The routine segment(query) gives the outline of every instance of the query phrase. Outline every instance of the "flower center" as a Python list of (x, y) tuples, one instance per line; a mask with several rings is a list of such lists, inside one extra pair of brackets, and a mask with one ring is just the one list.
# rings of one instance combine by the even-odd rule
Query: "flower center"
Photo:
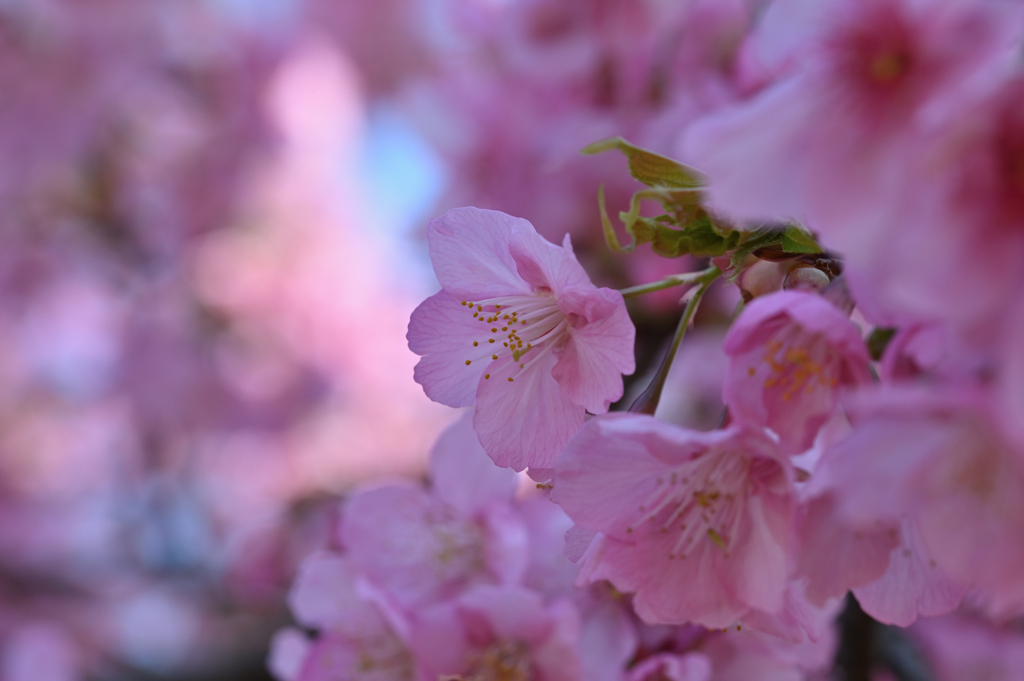
[[(804, 332), (797, 327), (791, 326), (778, 334), (766, 344), (766, 351), (762, 361), (770, 367), (771, 374), (764, 384), (765, 389), (780, 389), (782, 401), (788, 401), (801, 391), (812, 392), (819, 386), (834, 388), (837, 384), (836, 368), (827, 343), (823, 342), (817, 335)], [(750, 367), (747, 373), (752, 376), (756, 373), (756, 368)]]
[(528, 647), (524, 643), (517, 641), (498, 641), (487, 647), (480, 655), (469, 674), (465, 677), (465, 681), (528, 681), (531, 677), (532, 664), (530, 659)]
[[(465, 301), (460, 302), (481, 324), (481, 334), (471, 342), (477, 353), (464, 361), (467, 367), (475, 361), (494, 361), (505, 358), (511, 358), (513, 362), (519, 364), (518, 371), (524, 370), (541, 359), (555, 347), (568, 330), (569, 322), (557, 306), (557, 300), (547, 289), (539, 289), (535, 294), (498, 297), (475, 302)], [(520, 362), (526, 354), (530, 353), (528, 361)], [(491, 374), (485, 374), (484, 378), (489, 379)]]
[[(669, 554), (668, 559), (686, 558), (702, 538), (706, 538), (728, 556), (734, 542), (742, 516), (742, 500), (747, 490), (749, 459), (738, 452), (725, 451), (704, 454), (677, 467), (667, 476), (657, 477), (656, 488), (647, 502), (639, 507), (641, 515), (637, 524), (648, 522), (660, 527), (661, 533), (677, 532), (678, 537)], [(626, 528), (629, 533), (635, 531), (633, 526)]]
[(413, 661), (407, 649), (394, 635), (390, 633), (362, 639), (358, 641), (359, 651), (353, 663), (351, 670), (353, 679), (398, 678), (410, 678), (413, 670)]
[(434, 575), (441, 582), (460, 580), (481, 570), (485, 562), (483, 554), (484, 541), (481, 530), (476, 524), (453, 518), (446, 518), (431, 522), (430, 527), (433, 540), (433, 560), (429, 567), (433, 569)]

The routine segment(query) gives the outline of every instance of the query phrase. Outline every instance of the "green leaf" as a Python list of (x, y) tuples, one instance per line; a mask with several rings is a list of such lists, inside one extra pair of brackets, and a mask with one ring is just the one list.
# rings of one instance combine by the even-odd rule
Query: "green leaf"
[(642, 217), (635, 218), (633, 230), (637, 243), (650, 243), (654, 252), (660, 256), (673, 258), (685, 255), (692, 255), (700, 257), (712, 257), (721, 255), (735, 247), (739, 239), (739, 233), (731, 231), (722, 233), (706, 211), (700, 210), (694, 218), (680, 228), (666, 224), (661, 220)]
[(627, 158), (630, 174), (639, 181), (651, 187), (658, 187), (693, 190), (705, 186), (706, 182), (702, 173), (690, 167), (662, 155), (634, 146), (621, 137), (615, 137), (593, 143), (584, 148), (581, 153), (591, 155), (618, 148)]
[(873, 360), (878, 361), (882, 358), (889, 343), (896, 333), (896, 328), (875, 327), (866, 340), (866, 344), (870, 355)]
[(811, 234), (799, 227), (794, 225), (788, 225), (782, 235), (780, 243), (784, 251), (788, 253), (803, 254), (821, 253), (823, 250), (816, 242)]

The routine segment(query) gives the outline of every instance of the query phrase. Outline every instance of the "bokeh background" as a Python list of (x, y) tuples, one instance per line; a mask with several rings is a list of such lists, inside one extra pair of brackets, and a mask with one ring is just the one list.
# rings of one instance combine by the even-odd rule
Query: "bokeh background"
[[(436, 289), (422, 236), (428, 219), (455, 205), (477, 205), (528, 218), (552, 240), (570, 233), (581, 259), (599, 285), (623, 286), (688, 269), (693, 263), (611, 254), (602, 241), (595, 194), (604, 183), (612, 212), (624, 207), (636, 185), (617, 156), (582, 157), (582, 146), (613, 134), (668, 154), (683, 123), (733, 97), (729, 62), (759, 3), (739, 0), (1, 0), (0, 5), (0, 681), (74, 681), (80, 679), (266, 679), (267, 641), (289, 619), (284, 599), (296, 566), (307, 553), (329, 542), (340, 497), (366, 480), (421, 475), (434, 437), (458, 415), (429, 401), (411, 378), (415, 360), (403, 339), (410, 311)], [(704, 358), (689, 363), (705, 393), (676, 396), (671, 407), (714, 426), (720, 366), (714, 342), (703, 342)], [(631, 309), (640, 329), (640, 374), (676, 318), (669, 292)]]

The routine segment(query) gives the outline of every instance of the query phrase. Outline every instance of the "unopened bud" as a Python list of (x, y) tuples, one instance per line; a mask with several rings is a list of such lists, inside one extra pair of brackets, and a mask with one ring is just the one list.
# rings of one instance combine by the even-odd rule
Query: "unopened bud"
[(822, 291), (828, 286), (831, 280), (828, 274), (817, 268), (816, 267), (798, 267), (789, 272), (786, 277), (783, 284), (783, 288), (788, 289), (796, 289), (812, 291)]

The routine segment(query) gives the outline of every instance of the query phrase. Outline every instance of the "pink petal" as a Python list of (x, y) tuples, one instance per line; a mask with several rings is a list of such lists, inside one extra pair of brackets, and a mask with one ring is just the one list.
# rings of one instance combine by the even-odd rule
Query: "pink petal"
[(482, 558), (484, 538), (481, 528), (469, 520), (458, 516), (454, 511), (416, 486), (391, 485), (362, 492), (350, 498), (344, 509), (340, 530), (340, 537), (353, 564), (392, 594), (401, 603), (408, 606), (428, 603), (452, 596), (468, 582), (478, 578), (488, 578)]
[(746, 503), (746, 514), (750, 524), (744, 524), (748, 534), (737, 538), (735, 552), (723, 561), (723, 566), (729, 573), (734, 593), (749, 607), (774, 614), (783, 607), (786, 584), (790, 569), (789, 561), (793, 548), (790, 540), (793, 511), (790, 496), (778, 499), (764, 495), (752, 495)]
[(595, 289), (589, 277), (577, 260), (568, 241), (568, 234), (563, 246), (558, 246), (541, 237), (529, 222), (523, 221), (525, 225), (517, 224), (512, 234), (509, 245), (510, 253), (516, 264), (517, 272), (533, 291), (540, 287), (547, 287), (556, 295), (560, 295), (568, 289), (578, 288)]
[(802, 188), (805, 183), (803, 168), (799, 160), (782, 165), (777, 159), (792, 159), (791, 149), (799, 147), (800, 139), (807, 128), (807, 119), (814, 111), (800, 94), (807, 85), (798, 78), (769, 87), (764, 93), (740, 107), (720, 110), (688, 127), (684, 142), (683, 159), (711, 176), (709, 195), (715, 207), (738, 220), (754, 220), (787, 216), (800, 216), (800, 201)]
[(477, 394), (477, 407), (474, 418), (474, 427), (485, 450), (497, 465), (521, 471), (528, 466), (548, 467), (556, 455), (582, 424), (584, 417), (584, 408), (574, 403), (564, 392), (550, 373), (557, 359), (550, 353), (523, 371), (509, 358), (495, 362), (490, 366), (490, 379), (481, 381)]
[(278, 681), (295, 681), (298, 677), (302, 670), (311, 647), (311, 642), (303, 632), (293, 627), (288, 627), (275, 633), (270, 643), (270, 650), (267, 665), (269, 670)]
[(830, 599), (839, 597), (851, 588), (866, 584), (881, 577), (886, 571), (893, 548), (898, 544), (898, 538), (891, 525), (884, 525), (878, 530), (856, 530), (842, 523), (835, 513), (835, 497), (831, 494), (825, 494), (810, 501), (804, 510), (799, 531), (803, 546), (799, 557), (798, 574), (807, 577), (806, 595), (811, 602), (821, 605)]
[(511, 502), (518, 482), (516, 474), (510, 470), (496, 467), (488, 457), (472, 427), (473, 414), (467, 411), (460, 419), (441, 434), (431, 453), (430, 470), (433, 489), (437, 496), (467, 517), (472, 517), (494, 503)]
[(628, 681), (648, 681), (652, 679), (660, 681), (710, 681), (712, 673), (712, 663), (707, 657), (700, 653), (690, 653), (683, 655), (660, 653), (649, 658), (638, 664), (629, 672)]
[(451, 209), (441, 218), (432, 220), (428, 228), (429, 251), (435, 274), (443, 289), (456, 299), (471, 301), (511, 294), (529, 294), (532, 289), (519, 275), (509, 248), (514, 229), (534, 230), (528, 221), (496, 211), (467, 207)]
[(331, 628), (351, 624), (355, 626), (380, 626), (380, 618), (372, 608), (358, 596), (356, 582), (358, 575), (355, 568), (347, 558), (336, 554), (321, 552), (309, 556), (302, 564), (288, 597), (289, 606), (296, 620), (304, 626), (319, 629)]
[(914, 521), (904, 518), (901, 530), (901, 543), (893, 550), (888, 569), (882, 577), (867, 585), (854, 589), (854, 593), (865, 612), (883, 623), (906, 627), (913, 623), (919, 616), (934, 616), (953, 611), (958, 606), (965, 591), (964, 587), (950, 579), (933, 560)]
[(647, 624), (678, 624), (684, 622), (693, 622), (709, 628), (722, 628), (733, 624), (749, 610), (724, 583), (721, 576), (728, 568), (721, 550), (707, 542), (701, 542), (687, 558), (669, 561), (664, 558), (675, 549), (676, 537), (672, 534), (658, 534), (647, 537), (643, 547), (610, 538), (606, 538), (602, 563), (595, 573), (593, 579), (608, 579), (619, 591), (635, 592), (633, 606), (638, 616)]
[[(632, 540), (632, 533), (628, 532), (638, 508), (647, 503), (657, 489), (659, 476), (666, 475), (669, 468), (665, 462), (652, 456), (648, 449), (652, 445), (661, 445), (660, 437), (676, 439), (672, 426), (630, 414), (612, 414), (588, 421), (556, 460), (556, 479), (551, 499), (564, 508), (577, 523), (578, 531), (602, 532), (618, 539)], [(646, 428), (659, 436), (643, 439), (633, 436), (636, 427)], [(682, 459), (688, 452), (681, 447), (677, 455)]]
[[(635, 330), (620, 293), (602, 289), (587, 297), (609, 302), (605, 316), (573, 327), (552, 372), (554, 377), (572, 400), (594, 414), (604, 414), (612, 403), (623, 395), (622, 374), (630, 374), (635, 370), (634, 355)], [(562, 299), (559, 304), (560, 310), (564, 303), (576, 303), (573, 307), (583, 312), (583, 306), (576, 301)], [(566, 306), (566, 314), (578, 314)]]
[(467, 366), (465, 362), (484, 354), (485, 350), (479, 346), (474, 348), (473, 341), (481, 338), (479, 324), (456, 299), (442, 291), (428, 298), (413, 311), (407, 335), (410, 349), (421, 357), (414, 370), (414, 378), (430, 399), (452, 407), (463, 407), (473, 405), (478, 384), (491, 361), (489, 357), (476, 360)]

